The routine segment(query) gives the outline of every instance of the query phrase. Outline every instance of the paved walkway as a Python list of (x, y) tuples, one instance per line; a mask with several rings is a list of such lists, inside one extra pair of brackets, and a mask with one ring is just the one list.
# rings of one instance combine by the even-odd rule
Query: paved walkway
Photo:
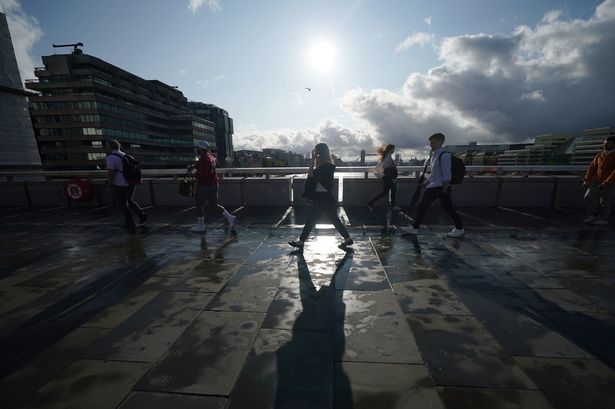
[(463, 239), (446, 239), (449, 220), (434, 210), (418, 238), (401, 235), (394, 226), (408, 223), (402, 215), (389, 216), (390, 230), (382, 230), (387, 218), (382, 208), (373, 213), (364, 208), (339, 209), (356, 242), (353, 253), (336, 248), (341, 239), (323, 224), (302, 254), (293, 254), (286, 242), (296, 238), (305, 216), (305, 208), (237, 208), (239, 237), (229, 240), (221, 220), (209, 220), (210, 231), (203, 236), (187, 232), (194, 215), (190, 208), (149, 208), (150, 224), (132, 236), (120, 229), (115, 209), (3, 209), (0, 258), (0, 400), (3, 408), (203, 408), (385, 408), (473, 408), (477, 409), (612, 408), (615, 401), (615, 229), (582, 225), (580, 212), (564, 209), (462, 208), (469, 235)]

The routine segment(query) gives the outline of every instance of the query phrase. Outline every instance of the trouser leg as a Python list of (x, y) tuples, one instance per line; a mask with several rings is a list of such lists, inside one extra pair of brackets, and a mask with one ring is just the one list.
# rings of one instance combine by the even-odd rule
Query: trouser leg
[(608, 221), (611, 212), (613, 200), (615, 197), (615, 185), (611, 185), (600, 190), (601, 202), (601, 208), (600, 212), (601, 218)]
[(386, 178), (383, 178), (382, 191), (370, 200), (369, 200), (368, 204), (372, 205), (376, 202), (382, 198), (387, 196), (390, 188), (388, 183), (387, 182)]
[(463, 229), (462, 221), (459, 215), (454, 207), (452, 203), (451, 194), (451, 190), (450, 186), (446, 193), (440, 191), (439, 199), (444, 209), (449, 215), (453, 219), (456, 229)]
[(391, 207), (394, 207), (396, 204), (396, 198), (397, 184), (397, 180), (395, 179), (391, 179), (390, 182), (391, 202)]
[(349, 239), (349, 234), (346, 228), (337, 215), (337, 211), (336, 207), (333, 203), (332, 205), (326, 207), (325, 212), (329, 220), (333, 224), (337, 231), (341, 234), (344, 239)]
[(125, 221), (126, 226), (134, 226), (134, 222), (133, 217), (128, 204), (128, 195), (129, 187), (125, 186), (115, 186), (114, 189), (115, 196), (119, 206), (124, 215)]
[(301, 241), (305, 241), (308, 237), (311, 231), (315, 225), (318, 218), (323, 212), (323, 205), (319, 203), (315, 203), (307, 217), (306, 222), (299, 238)]
[(427, 209), (430, 205), (438, 196), (438, 192), (441, 191), (441, 188), (437, 187), (435, 188), (425, 189), (420, 203), (416, 218), (413, 225), (414, 228), (418, 229), (424, 218), (426, 214)]
[(142, 216), (144, 215), (144, 212), (137, 202), (133, 199), (133, 197), (136, 187), (134, 184), (133, 186), (129, 186), (127, 192), (127, 201), (129, 206), (137, 215)]
[(597, 215), (599, 210), (600, 204), (600, 191), (597, 187), (597, 183), (592, 182), (589, 186), (584, 196), (585, 203), (587, 215)]

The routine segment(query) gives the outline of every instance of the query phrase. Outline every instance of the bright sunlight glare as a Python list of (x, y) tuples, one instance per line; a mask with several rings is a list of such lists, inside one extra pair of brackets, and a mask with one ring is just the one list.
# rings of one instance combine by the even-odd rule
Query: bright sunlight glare
[(329, 43), (325, 41), (319, 41), (312, 46), (310, 50), (310, 60), (313, 66), (318, 70), (324, 72), (328, 72), (332, 67), (335, 61), (335, 51), (333, 46)]

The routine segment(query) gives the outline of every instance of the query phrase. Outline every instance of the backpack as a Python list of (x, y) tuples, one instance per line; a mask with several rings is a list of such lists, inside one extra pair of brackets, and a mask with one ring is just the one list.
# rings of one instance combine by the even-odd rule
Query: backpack
[(396, 166), (392, 166), (384, 169), (384, 176), (394, 179), (398, 177), (398, 173), (397, 168)]
[(121, 171), (129, 185), (136, 185), (142, 183), (142, 172), (139, 161), (131, 155), (127, 154), (121, 155), (114, 153), (112, 154), (118, 156), (122, 159), (123, 167), (123, 171)]
[(441, 162), (441, 158), (444, 153), (451, 153), (451, 185), (461, 184), (467, 172), (465, 165), (463, 160), (453, 155), (452, 153), (446, 151), (442, 151), (439, 155), (439, 159)]

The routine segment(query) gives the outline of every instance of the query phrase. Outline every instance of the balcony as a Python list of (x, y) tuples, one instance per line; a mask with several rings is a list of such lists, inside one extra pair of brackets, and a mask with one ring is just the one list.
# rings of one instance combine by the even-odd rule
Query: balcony
[[(137, 191), (150, 219), (132, 235), (120, 228), (121, 218), (105, 190), (89, 204), (68, 204), (55, 195), (67, 173), (38, 172), (27, 182), (23, 173), (1, 174), (14, 181), (0, 183), (3, 205), (0, 262), (0, 374), (0, 391), (4, 408), (39, 407), (99, 407), (124, 409), (150, 407), (275, 408), (311, 405), (318, 408), (395, 408), (399, 407), (466, 408), (600, 408), (615, 398), (611, 385), (615, 384), (615, 283), (612, 259), (615, 237), (612, 225), (604, 227), (582, 224), (583, 210), (562, 198), (582, 194), (576, 175), (557, 175), (544, 169), (515, 168), (516, 173), (538, 171), (544, 175), (510, 176), (502, 169), (472, 169), (472, 176), (454, 188), (454, 198), (469, 203), (459, 207), (468, 233), (462, 240), (444, 237), (451, 221), (434, 205), (418, 236), (402, 235), (398, 227), (408, 224), (413, 213), (389, 213), (382, 207), (371, 213), (362, 203), (378, 184), (372, 178), (338, 179), (339, 214), (355, 241), (354, 252), (337, 248), (341, 239), (328, 224), (318, 224), (302, 254), (292, 253), (286, 242), (297, 238), (308, 210), (298, 198), (303, 168), (260, 170), (262, 177), (237, 176), (241, 169), (222, 169), (221, 201), (237, 218), (237, 237), (229, 237), (225, 220), (208, 213), (206, 235), (189, 232), (195, 216), (190, 200), (175, 194), (179, 170), (152, 170)], [(407, 203), (417, 168), (402, 168), (413, 175), (400, 180), (399, 202)], [(87, 171), (76, 176), (90, 177), (97, 187), (103, 173)], [(348, 168), (339, 175), (362, 172), (366, 168)]]

